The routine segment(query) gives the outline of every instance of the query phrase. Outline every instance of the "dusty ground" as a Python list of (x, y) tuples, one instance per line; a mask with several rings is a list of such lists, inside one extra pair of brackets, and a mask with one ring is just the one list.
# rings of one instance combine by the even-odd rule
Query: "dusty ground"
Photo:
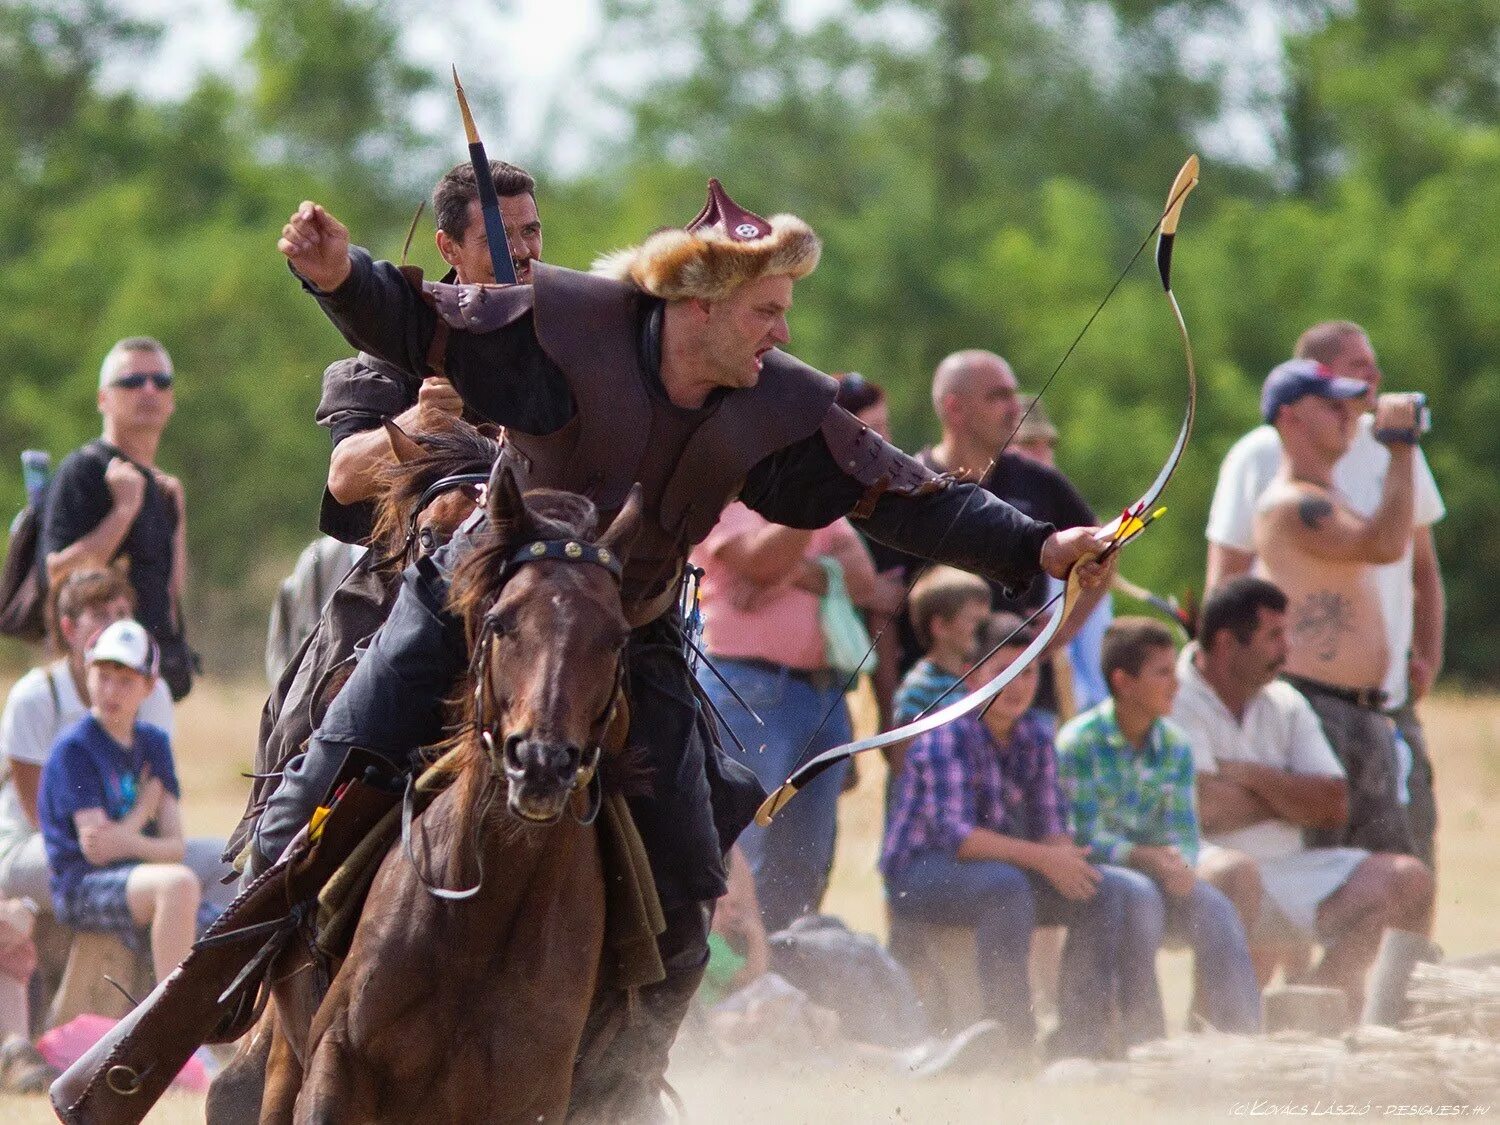
[[(1228, 1120), (1247, 1112), (1226, 1102), (1184, 1109), (1165, 1107), (1123, 1087), (1059, 1088), (970, 1077), (918, 1084), (864, 1072), (814, 1071), (776, 1075), (712, 1071), (673, 1074), (693, 1117), (700, 1122), (752, 1117), (760, 1122), (984, 1122), (1002, 1119), (1019, 1123), (1135, 1119), (1169, 1122)], [(1495, 840), (1500, 837), (1500, 699), (1444, 696), (1427, 705), (1425, 717), (1437, 762), (1442, 814), (1437, 938), (1451, 956), (1500, 948), (1500, 880), (1495, 879)], [(241, 813), (246, 788), (239, 772), (249, 768), (263, 691), (256, 685), (209, 684), (199, 687), (181, 709), (177, 748), (189, 833), (227, 833)], [(864, 761), (860, 787), (843, 802), (837, 864), (826, 908), (860, 929), (883, 934), (885, 924), (880, 882), (874, 867), (879, 827), (879, 797), (883, 784), (879, 763)], [(0, 1121), (18, 1123), (53, 1120), (44, 1100), (0, 1097)], [(1162, 964), (1169, 1005), (1179, 1022), (1185, 1003), (1185, 958), (1169, 953)], [(196, 1099), (175, 1098), (164, 1101), (147, 1120), (166, 1123), (202, 1120)], [(1311, 1103), (1321, 1092), (1307, 1091)]]

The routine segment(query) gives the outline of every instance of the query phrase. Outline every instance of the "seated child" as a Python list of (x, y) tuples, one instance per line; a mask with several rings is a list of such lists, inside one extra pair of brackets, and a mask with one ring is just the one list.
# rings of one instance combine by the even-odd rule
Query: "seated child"
[(991, 591), (983, 579), (951, 567), (939, 566), (928, 570), (913, 586), (909, 601), (909, 617), (926, 655), (907, 672), (896, 692), (893, 708), (893, 722), (898, 725), (913, 720), (947, 691), (942, 705), (959, 697), (963, 691), (954, 687), (975, 656), (974, 649), (975, 630), (990, 611)]
[[(1144, 893), (1127, 871), (1095, 866), (1069, 836), (1058, 785), (1050, 719), (1030, 709), (1039, 676), (1033, 663), (995, 697), (983, 715), (969, 715), (914, 740), (892, 796), (880, 862), (891, 912), (933, 925), (975, 928), (977, 967), (987, 1013), (1004, 1028), (1005, 1049), (996, 1064), (1024, 1069), (1034, 1048), (1035, 1026), (1028, 976), (1028, 954), (1035, 925), (1064, 925), (1069, 929), (1059, 975), (1059, 1027), (1049, 1049), (1056, 1056), (1104, 1057), (1112, 1052), (1108, 999), (1116, 995), (1124, 960), (1137, 952), (1118, 941), (1132, 896)], [(1036, 634), (1022, 628), (975, 671), (976, 682), (986, 682), (1016, 659)], [(987, 651), (1018, 626), (1013, 614), (987, 616), (977, 633), (980, 651)], [(1132, 994), (1135, 1001), (1160, 1010), (1160, 999)], [(1140, 1013), (1124, 1012), (1126, 1020), (1141, 1023)], [(1154, 958), (1155, 944), (1142, 954)]]
[(137, 721), (138, 711), (156, 683), (159, 658), (156, 643), (138, 622), (123, 619), (106, 627), (87, 651), (87, 676), (91, 704), (87, 715), (61, 733), (43, 770), (37, 804), (50, 868), (53, 905), (58, 920), (77, 929), (116, 933), (134, 948), (140, 946), (140, 930), (149, 928), (149, 946), (157, 978), (162, 979), (185, 957), (197, 932), (216, 917), (220, 909), (202, 901), (198, 877), (183, 863), (184, 843), (177, 780), (168, 738), (159, 728)]
[[(1152, 893), (1145, 899), (1146, 907), (1127, 918), (1126, 942), (1151, 947), (1167, 935), (1192, 947), (1195, 963), (1195, 1012), (1220, 1032), (1247, 1033), (1260, 1030), (1260, 996), (1244, 930), (1234, 905), (1219, 890), (1194, 875), (1200, 840), (1194, 793), (1193, 752), (1184, 734), (1168, 720), (1178, 688), (1174, 638), (1164, 625), (1146, 617), (1122, 617), (1110, 624), (1102, 644), (1102, 669), (1112, 697), (1064, 725), (1056, 740), (1062, 786), (1071, 804), (1075, 842), (1088, 848), (1092, 861), (1128, 866)], [(1158, 995), (1154, 959), (1138, 962), (1150, 977), (1122, 979), (1122, 994)], [(1159, 1011), (1150, 1025), (1135, 1030), (1133, 1038), (1157, 1037), (1164, 1029)]]

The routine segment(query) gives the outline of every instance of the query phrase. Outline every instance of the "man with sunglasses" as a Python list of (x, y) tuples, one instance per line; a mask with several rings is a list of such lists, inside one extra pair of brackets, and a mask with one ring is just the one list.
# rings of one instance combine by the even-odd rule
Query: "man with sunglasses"
[(121, 557), (127, 560), (129, 578), (136, 595), (138, 617), (162, 646), (163, 672), (176, 699), (186, 694), (190, 679), (181, 615), (186, 559), (186, 523), (182, 484), (156, 466), (159, 443), (175, 408), (172, 361), (161, 342), (144, 336), (119, 340), (106, 355), (100, 367), (98, 407), (103, 419), (103, 434), (65, 457), (48, 489), (43, 507), (39, 548), (47, 584), (54, 587), (80, 566), (108, 566)]

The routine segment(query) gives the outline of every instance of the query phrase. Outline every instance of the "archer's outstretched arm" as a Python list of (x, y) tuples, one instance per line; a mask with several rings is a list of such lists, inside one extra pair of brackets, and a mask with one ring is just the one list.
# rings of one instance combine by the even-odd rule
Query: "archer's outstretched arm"
[(836, 457), (832, 445), (841, 445), (847, 425), (841, 407), (833, 407), (823, 429), (762, 461), (750, 471), (740, 497), (749, 507), (776, 523), (802, 528), (823, 526), (849, 514), (874, 539), (912, 555), (952, 565), (1019, 589), (1025, 586), (1041, 571), (1044, 546), (1054, 534), (1052, 525), (1039, 522), (970, 483), (940, 481), (931, 472), (890, 445), (862, 436), (860, 449), (843, 449)]
[(390, 262), (374, 261), (367, 251), (350, 245), (349, 233), (335, 217), (316, 204), (305, 202), (286, 224), (277, 246), (322, 310), (349, 343), (420, 378), (433, 374), (446, 374), (470, 408), (490, 421), (531, 434), (550, 434), (571, 420), (574, 407), (564, 377), (536, 342), (529, 304), (530, 287), (515, 287), (517, 316), (491, 331), (446, 330), (434, 349), (440, 318), (418, 287)]

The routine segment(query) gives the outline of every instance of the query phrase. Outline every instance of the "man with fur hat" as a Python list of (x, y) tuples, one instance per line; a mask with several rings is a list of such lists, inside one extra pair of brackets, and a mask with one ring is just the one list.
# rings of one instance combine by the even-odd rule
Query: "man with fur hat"
[[(508, 428), (505, 460), (524, 485), (578, 492), (596, 503), (602, 523), (614, 517), (637, 482), (643, 486), (643, 519), (622, 579), (622, 596), (633, 633), (625, 654), (632, 709), (628, 744), (642, 748), (652, 769), (652, 793), (631, 799), (668, 922), (660, 943), (667, 979), (649, 988), (616, 1045), (576, 1079), (575, 1104), (616, 1119), (652, 1116), (672, 1039), (703, 971), (711, 903), (725, 892), (724, 855), (764, 795), (752, 774), (723, 755), (689, 669), (679, 606), (687, 555), (736, 497), (773, 522), (811, 529), (851, 514), (873, 538), (1022, 588), (1043, 569), (1061, 578), (1077, 562), (1090, 588), (1106, 580), (1110, 566), (1084, 561), (1100, 548), (1091, 528), (1058, 533), (969, 485), (933, 475), (834, 405), (836, 383), (783, 351), (794, 282), (814, 270), (821, 244), (805, 222), (785, 214), (767, 220), (740, 207), (712, 180), (707, 206), (686, 229), (657, 232), (637, 248), (610, 255), (593, 276), (535, 263), (530, 286), (421, 285), (350, 244), (348, 230), (322, 207), (306, 201), (285, 225), (278, 248), (349, 342), (416, 375), (445, 374), (473, 412)], [(272, 862), (316, 807), (348, 746), (372, 749), (406, 768), (414, 749), (439, 739), (443, 700), (467, 666), (462, 633), (444, 610), (449, 572), (468, 542), (461, 534), (428, 565), (409, 571), (396, 606), (305, 752), (290, 763), (257, 828), (255, 867)]]

